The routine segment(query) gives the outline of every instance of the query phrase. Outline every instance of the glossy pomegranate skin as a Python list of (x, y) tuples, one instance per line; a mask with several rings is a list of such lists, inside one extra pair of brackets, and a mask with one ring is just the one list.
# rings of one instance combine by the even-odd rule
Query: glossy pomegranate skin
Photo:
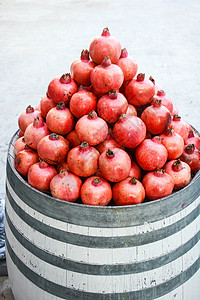
[(93, 61), (91, 61), (89, 57), (89, 53), (87, 49), (86, 50), (82, 50), (80, 59), (75, 60), (71, 65), (70, 68), (70, 72), (73, 79), (77, 83), (84, 86), (89, 86), (91, 85), (90, 76), (91, 72), (96, 65)]
[(150, 171), (151, 171), (162, 168), (166, 162), (168, 157), (168, 153), (165, 147), (162, 145), (160, 137), (156, 136), (154, 138), (150, 139), (146, 139), (136, 148), (135, 155), (136, 160), (140, 167), (145, 170)]
[(117, 148), (115, 148), (111, 149), (113, 150), (109, 149), (106, 151), (102, 152), (99, 158), (99, 167), (104, 178), (112, 182), (117, 182), (122, 180), (126, 178), (129, 174), (131, 167), (131, 160), (129, 156), (124, 150)]
[(129, 177), (115, 184), (113, 188), (113, 199), (116, 205), (122, 206), (125, 205), (130, 205), (139, 204), (143, 202), (145, 198), (145, 190), (141, 182), (139, 181), (134, 177)]
[(24, 138), (24, 136), (21, 136), (23, 137), (18, 138), (14, 145), (14, 152), (15, 156), (21, 151), (25, 149), (26, 144)]
[(171, 114), (173, 110), (173, 104), (171, 99), (166, 95), (165, 91), (161, 90), (158, 90), (152, 99), (151, 104), (153, 104), (154, 100), (162, 100), (162, 105), (166, 107), (170, 112)]
[(101, 64), (97, 66), (92, 70), (90, 79), (93, 87), (98, 93), (103, 94), (107, 93), (111, 90), (119, 90), (119, 89), (123, 83), (124, 77), (123, 73), (119, 66), (116, 65), (111, 63), (111, 61), (109, 57), (105, 57)]
[(112, 138), (111, 139), (107, 139), (105, 140), (101, 143), (96, 146), (96, 149), (101, 153), (105, 151), (106, 150), (116, 148), (123, 149), (124, 151), (124, 147), (122, 146), (118, 143)]
[(128, 107), (126, 112), (125, 113), (126, 115), (130, 115), (137, 116), (137, 110), (133, 105), (129, 104), (128, 103)]
[(71, 171), (75, 174), (82, 177), (86, 177), (90, 176), (96, 172), (98, 168), (98, 161), (100, 154), (98, 150), (93, 147), (89, 146), (87, 142), (84, 142), (80, 145), (70, 150), (67, 156), (67, 163)]
[(37, 152), (28, 147), (26, 147), (26, 148), (18, 153), (15, 157), (15, 168), (18, 172), (20, 174), (24, 177), (26, 178), (29, 170), (30, 166), (39, 161), (39, 158)]
[(85, 115), (78, 120), (75, 127), (76, 132), (80, 141), (82, 142), (86, 141), (89, 145), (93, 146), (99, 144), (105, 140), (108, 134), (108, 126), (107, 124), (102, 118), (98, 117), (96, 112), (95, 111), (91, 111), (88, 115)]
[(174, 181), (174, 189), (178, 190), (186, 186), (190, 183), (191, 177), (191, 170), (190, 166), (186, 163), (185, 162), (181, 162), (179, 158), (178, 160), (172, 160), (167, 162), (164, 167), (165, 172), (171, 176)]
[(131, 162), (131, 168), (129, 173), (129, 177), (134, 177), (139, 180), (141, 180), (142, 176), (142, 172), (141, 169), (137, 163), (132, 159)]
[(55, 133), (51, 133), (51, 134), (46, 136), (40, 140), (37, 147), (37, 151), (40, 158), (46, 162), (50, 164), (56, 165), (61, 163), (65, 161), (68, 152), (70, 148), (69, 143), (64, 137)]
[(189, 131), (188, 137), (185, 141), (185, 145), (194, 144), (195, 146), (195, 148), (200, 149), (200, 139), (198, 135), (194, 133), (194, 132), (191, 128)]
[(169, 125), (171, 121), (171, 116), (170, 112), (166, 107), (162, 105), (162, 101), (160, 100), (154, 100), (153, 105), (148, 106), (142, 113), (141, 116), (141, 118), (145, 124), (148, 131), (153, 134), (156, 135), (161, 134), (166, 130)]
[(82, 182), (80, 178), (76, 175), (72, 173), (65, 170), (64, 170), (55, 176), (54, 176), (50, 183), (50, 190), (53, 197), (69, 202), (74, 202), (79, 198), (81, 186), (82, 186)]
[(70, 148), (73, 148), (81, 144), (81, 142), (78, 137), (76, 132), (75, 129), (73, 130), (69, 133), (66, 135), (66, 139), (67, 139), (70, 145)]
[(109, 182), (103, 178), (101, 177), (93, 176), (86, 179), (81, 188), (81, 194), (80, 192), (82, 202), (83, 204), (88, 205), (104, 206), (108, 205), (112, 198), (112, 190)]
[(128, 52), (126, 48), (125, 48), (121, 50), (121, 55), (117, 63), (116, 64), (121, 68), (124, 75), (124, 82), (126, 82), (132, 80), (135, 76), (137, 72), (138, 68), (138, 66), (136, 62), (133, 58), (128, 55)]
[(56, 164), (56, 169), (59, 174), (61, 171), (66, 171), (71, 172), (69, 167), (67, 161), (65, 161), (61, 163), (57, 165)]
[(116, 141), (123, 146), (129, 148), (134, 148), (138, 146), (145, 138), (146, 134), (146, 127), (143, 121), (139, 118), (138, 117), (124, 114), (122, 114), (114, 125), (113, 130), (113, 136)]
[(174, 182), (171, 176), (163, 171), (163, 170), (160, 169), (156, 171), (149, 172), (144, 176), (142, 182), (145, 189), (146, 195), (150, 200), (154, 200), (162, 198), (168, 196), (172, 193), (174, 186)]
[(40, 100), (40, 104), (41, 114), (43, 118), (46, 118), (46, 116), (50, 109), (56, 106), (56, 103), (46, 95), (47, 96), (45, 96)]
[(173, 117), (169, 126), (170, 127), (172, 127), (176, 133), (177, 133), (183, 138), (184, 142), (185, 142), (188, 137), (189, 132), (189, 128), (187, 122), (186, 122), (178, 115), (173, 115)]
[(93, 39), (90, 45), (89, 49), (89, 53), (93, 61), (97, 64), (101, 64), (103, 60), (106, 56), (110, 57), (112, 63), (115, 64), (117, 63), (121, 54), (121, 45), (118, 39), (111, 35), (108, 28), (104, 28), (102, 33), (101, 36), (99, 36)]
[(34, 118), (39, 117), (41, 117), (41, 112), (37, 110), (35, 110), (30, 104), (26, 109), (26, 111), (21, 113), (18, 119), (18, 123), (20, 130), (24, 133), (26, 129), (29, 124), (33, 123), (34, 119)]
[(49, 83), (47, 93), (48, 97), (52, 99), (56, 104), (62, 101), (66, 103), (68, 106), (69, 100), (70, 102), (71, 97), (78, 89), (76, 82), (72, 79), (70, 74), (68, 72), (67, 74), (63, 74), (61, 77), (57, 77), (55, 78)]
[(57, 173), (56, 169), (54, 166), (50, 165), (43, 161), (41, 161), (39, 162), (34, 164), (29, 168), (28, 173), (28, 182), (30, 185), (38, 190), (45, 192), (50, 190), (50, 182), (52, 179)]
[(57, 107), (52, 108), (47, 114), (46, 119), (46, 123), (48, 127), (51, 131), (52, 132), (62, 135), (64, 135), (68, 133), (72, 130), (74, 129), (75, 122), (74, 117), (69, 109), (70, 108), (65, 107), (65, 103), (64, 102), (60, 102), (55, 106)]
[(164, 133), (160, 135), (161, 141), (161, 142), (165, 147), (167, 149), (168, 155), (168, 160), (176, 159), (180, 157), (182, 155), (184, 147), (184, 142), (181, 136), (174, 131), (173, 128), (169, 127)]
[(151, 102), (151, 98), (154, 96), (155, 92), (154, 84), (149, 79), (145, 79), (145, 74), (141, 73), (139, 73), (136, 79), (132, 79), (128, 84), (125, 89), (125, 94), (127, 99), (130, 104), (138, 106), (147, 104)]
[(197, 172), (200, 168), (200, 150), (196, 148), (194, 144), (187, 144), (189, 145), (185, 145), (184, 148), (183, 152), (180, 158), (181, 160), (182, 161), (186, 163), (190, 166), (192, 172)]
[(91, 92), (90, 92), (83, 88), (80, 88), (77, 93), (76, 93), (72, 96), (70, 101), (69, 106), (71, 112), (75, 117), (79, 119), (80, 118), (84, 115), (88, 115), (91, 110), (96, 110), (97, 102), (97, 97)]
[(150, 82), (151, 80), (154, 85), (155, 90), (155, 94), (158, 92), (156, 91), (162, 90), (162, 89), (161, 85), (157, 84), (155, 80), (151, 75), (149, 78)]
[(128, 103), (126, 98), (120, 93), (119, 93), (116, 91), (111, 91), (107, 94), (106, 94), (99, 99), (97, 105), (97, 111), (98, 115), (102, 118), (108, 123), (115, 123), (118, 119), (121, 114), (126, 113), (128, 107)]
[(47, 135), (51, 134), (50, 133), (50, 131), (47, 126), (47, 125), (41, 117), (36, 117), (33, 122), (34, 123), (29, 124), (24, 133), (24, 139), (26, 144), (31, 148), (35, 150), (37, 149), (37, 146), (40, 140)]

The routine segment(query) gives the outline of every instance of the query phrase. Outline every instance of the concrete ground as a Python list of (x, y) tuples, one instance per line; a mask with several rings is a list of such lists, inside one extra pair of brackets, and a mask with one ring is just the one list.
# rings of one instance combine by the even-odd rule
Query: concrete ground
[[(199, 36), (200, 0), (186, 1), (170, 0), (166, 1), (156, 0), (133, 1), (127, 0), (51, 0), (47, 1), (43, 0), (7, 0), (0, 2), (0, 62), (1, 66), (0, 79), (0, 118), (1, 122), (0, 131), (1, 142), (0, 147), (0, 188), (5, 195), (5, 169), (8, 144), (13, 134), (18, 128), (17, 119), (29, 104), (36, 106), (45, 94), (49, 82), (56, 76), (69, 72), (70, 64), (79, 57), (82, 49), (88, 49), (92, 39), (101, 34), (103, 28), (108, 27), (112, 35), (116, 36), (121, 42), (123, 48), (126, 47), (130, 55), (134, 57), (138, 64), (139, 68), (138, 72), (146, 73), (146, 77), (153, 76), (157, 82), (161, 85), (178, 109), (180, 116), (200, 131), (200, 88), (199, 81), (200, 59), (200, 41)], [(9, 289), (9, 281), (7, 277), (0, 277), (0, 299), (13, 299)]]

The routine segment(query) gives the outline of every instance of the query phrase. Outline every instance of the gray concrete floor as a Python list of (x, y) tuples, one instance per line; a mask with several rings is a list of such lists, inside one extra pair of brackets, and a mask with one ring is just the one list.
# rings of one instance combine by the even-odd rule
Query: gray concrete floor
[[(18, 128), (17, 121), (20, 114), (30, 104), (35, 107), (45, 95), (49, 81), (56, 76), (69, 72), (71, 62), (80, 56), (81, 50), (88, 48), (92, 39), (101, 34), (103, 27), (109, 27), (111, 33), (120, 39), (122, 47), (126, 47), (130, 55), (134, 57), (138, 64), (139, 70), (148, 76), (152, 75), (163, 88), (178, 108), (180, 116), (200, 131), (200, 88), (199, 81), (200, 59), (200, 32), (199, 28), (200, 10), (200, 1), (156, 0), (133, 1), (127, 0), (93, 0), (46, 0), (20, 0), (16, 1), (6, 0), (0, 2), (0, 63), (1, 67), (0, 78), (0, 118), (1, 122), (0, 131), (1, 142), (0, 147), (0, 188), (5, 194), (5, 168), (8, 145), (13, 134)], [(0, 286), (10, 283), (7, 278), (1, 278)], [(5, 297), (0, 295), (0, 299), (12, 299)]]

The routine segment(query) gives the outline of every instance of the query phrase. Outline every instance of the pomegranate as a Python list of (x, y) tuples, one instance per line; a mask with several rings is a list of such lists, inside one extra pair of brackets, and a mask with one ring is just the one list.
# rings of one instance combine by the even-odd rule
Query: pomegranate
[(165, 172), (171, 176), (174, 182), (174, 189), (178, 190), (184, 187), (190, 183), (191, 177), (191, 170), (188, 164), (184, 162), (180, 162), (182, 161), (179, 159), (175, 160), (172, 160), (167, 162), (164, 167)]
[(33, 187), (36, 189), (44, 192), (49, 191), (50, 187), (50, 182), (52, 179), (57, 173), (56, 168), (52, 165), (47, 164), (47, 163), (41, 160), (40, 162), (34, 164), (29, 168), (28, 173), (28, 183)]
[(76, 175), (72, 173), (65, 170), (61, 170), (61, 172), (53, 177), (53, 178), (50, 183), (50, 189), (52, 196), (62, 200), (70, 202), (74, 202), (79, 198), (81, 186), (82, 186), (82, 182), (80, 178)]
[(84, 115), (88, 114), (91, 110), (96, 110), (97, 102), (97, 98), (93, 93), (86, 90), (85, 88), (81, 86), (78, 91), (78, 92), (74, 94), (71, 98), (69, 105), (70, 110), (73, 115), (77, 118), (79, 119), (80, 118)]
[(137, 162), (141, 168), (148, 171), (152, 171), (163, 167), (166, 162), (168, 157), (168, 153), (166, 149), (162, 144), (161, 142), (161, 138), (158, 136), (156, 136), (151, 139), (145, 139), (136, 149), (135, 153), (135, 157)]
[(37, 147), (37, 151), (40, 158), (44, 160), (46, 162), (50, 164), (56, 165), (61, 163), (65, 161), (68, 152), (70, 148), (69, 143), (64, 137), (55, 133), (51, 133), (51, 134), (46, 136), (40, 140)]
[(24, 131), (23, 133), (20, 129), (18, 134), (19, 136), (19, 138), (24, 136)]
[(140, 168), (136, 162), (132, 160), (131, 161), (131, 168), (129, 173), (129, 177), (134, 177), (139, 180), (141, 180), (142, 176), (142, 172)]
[(173, 116), (174, 115), (178, 115), (178, 111), (177, 107), (173, 104), (173, 109), (171, 115)]
[(166, 94), (163, 90), (158, 90), (154, 96), (151, 102), (152, 105), (155, 99), (156, 100), (162, 100), (162, 105), (166, 107), (170, 112), (171, 114), (173, 110), (173, 105), (172, 101)]
[(108, 135), (104, 141), (96, 146), (96, 149), (101, 153), (110, 148), (110, 149), (117, 148), (124, 149), (124, 147), (122, 146), (114, 140), (110, 134), (108, 134)]
[(176, 133), (177, 133), (183, 138), (184, 142), (185, 142), (188, 137), (189, 131), (188, 125), (187, 122), (186, 122), (178, 115), (174, 115), (169, 126), (170, 127), (172, 127)]
[(50, 131), (47, 126), (42, 117), (35, 117), (33, 123), (29, 124), (25, 131), (24, 136), (25, 143), (31, 148), (36, 150), (39, 142), (45, 136), (50, 134)]
[(116, 141), (123, 146), (129, 148), (134, 148), (138, 146), (145, 138), (146, 134), (146, 127), (143, 121), (139, 118), (138, 117), (124, 114), (122, 114), (114, 125), (113, 130), (113, 136)]
[(155, 79), (151, 76), (150, 75), (149, 80), (151, 80), (154, 85), (155, 90), (155, 94), (156, 94), (158, 90), (162, 90), (162, 87), (158, 84), (155, 83)]
[(164, 133), (160, 135), (162, 144), (164, 145), (167, 150), (168, 154), (168, 160), (176, 159), (180, 157), (183, 152), (184, 144), (184, 142), (181, 136), (174, 131), (172, 127), (168, 128), (167, 129)]
[(105, 178), (93, 176), (86, 179), (81, 188), (81, 192), (80, 193), (83, 204), (89, 205), (104, 206), (105, 206), (111, 201), (112, 197), (112, 190), (109, 182), (104, 179)]
[(30, 167), (30, 166), (39, 161), (39, 158), (37, 152), (33, 150), (27, 146), (26, 146), (24, 150), (20, 151), (15, 157), (15, 168), (23, 177), (27, 177), (28, 171)]
[(96, 66), (92, 71), (91, 73), (91, 77), (90, 77), (92, 85), (97, 92), (100, 93), (107, 93), (111, 90), (118, 90), (121, 86), (123, 82), (124, 78), (123, 72), (122, 71), (120, 67), (114, 64), (112, 64), (110, 59), (107, 55), (102, 62), (101, 65)]
[(128, 107), (128, 103), (126, 99), (121, 93), (117, 93), (117, 91), (113, 90), (106, 94), (99, 99), (97, 105), (97, 111), (99, 116), (107, 122), (110, 123), (115, 123), (118, 119), (121, 114), (126, 113)]
[(131, 205), (138, 204), (143, 202), (145, 198), (145, 190), (142, 183), (135, 178), (136, 177), (129, 177), (117, 183), (113, 186), (113, 199), (116, 205), (122, 206), (125, 205)]
[(142, 182), (145, 189), (146, 195), (150, 200), (154, 200), (168, 196), (172, 193), (174, 186), (174, 182), (172, 178), (169, 174), (165, 173), (165, 171), (161, 169), (158, 169), (158, 170), (150, 172), (147, 173), (143, 178)]
[(170, 112), (166, 107), (162, 105), (162, 100), (154, 100), (153, 105), (149, 106), (142, 112), (141, 117), (141, 118), (145, 124), (148, 131), (153, 134), (156, 135), (163, 133), (167, 128), (171, 121), (171, 116)]
[(41, 112), (40, 104), (39, 104), (35, 107), (35, 111), (36, 110), (40, 112)]
[(109, 149), (101, 154), (99, 158), (99, 167), (104, 178), (112, 182), (117, 182), (122, 180), (126, 178), (129, 174), (131, 167), (131, 160), (129, 156), (124, 150), (117, 148), (112, 148), (114, 149)]
[(125, 48), (121, 50), (121, 55), (117, 63), (116, 64), (121, 68), (124, 75), (124, 82), (129, 81), (136, 75), (138, 68), (137, 64), (135, 60), (129, 56), (128, 57), (128, 52), (126, 48)]
[(101, 118), (97, 116), (97, 113), (93, 110), (87, 115), (85, 115), (78, 120), (75, 127), (76, 132), (80, 141), (82, 142), (86, 141), (91, 146), (99, 144), (103, 141), (104, 141), (107, 136), (108, 132), (108, 126), (106, 122)]
[(56, 103), (46, 95), (46, 96), (43, 97), (40, 101), (41, 114), (43, 118), (46, 118), (46, 116), (49, 110), (57, 105), (56, 104)]
[(143, 73), (139, 73), (136, 79), (132, 79), (128, 84), (126, 87), (125, 91), (126, 99), (127, 97), (129, 103), (136, 106), (148, 104), (151, 100), (155, 93), (155, 89), (154, 85), (151, 80), (147, 79), (145, 79), (145, 74)]
[(128, 103), (128, 107), (126, 112), (125, 113), (126, 115), (130, 115), (137, 116), (137, 110), (133, 105), (129, 104)]
[(195, 146), (195, 148), (200, 149), (200, 139), (198, 135), (196, 135), (192, 129), (190, 129), (188, 134), (188, 138), (185, 140), (185, 144), (187, 145), (190, 144), (194, 144)]
[(63, 170), (64, 171), (65, 170), (69, 172), (70, 172), (70, 169), (67, 163), (67, 161), (65, 161), (57, 165), (56, 166), (57, 172), (59, 173)]
[(29, 124), (33, 123), (35, 117), (36, 118), (37, 116), (41, 116), (41, 113), (37, 110), (35, 110), (30, 104), (26, 109), (26, 111), (21, 113), (21, 114), (18, 119), (18, 123), (20, 130), (24, 133), (26, 129)]
[(62, 101), (68, 104), (70, 100), (72, 95), (78, 90), (77, 84), (75, 82), (71, 77), (70, 73), (66, 73), (68, 74), (63, 74), (60, 78), (58, 77), (55, 78), (49, 83), (47, 93), (48, 97), (52, 99), (55, 103), (58, 103)]
[(90, 76), (91, 72), (96, 65), (93, 61), (90, 60), (88, 50), (82, 50), (80, 59), (75, 60), (71, 65), (70, 70), (72, 78), (79, 84), (85, 86), (90, 86), (91, 82), (90, 81)]
[(21, 151), (25, 149), (26, 144), (24, 138), (24, 136), (21, 136), (23, 137), (18, 138), (14, 145), (14, 152), (15, 156)]
[(52, 108), (47, 114), (46, 119), (46, 123), (49, 129), (53, 132), (59, 134), (64, 135), (68, 133), (72, 130), (73, 130), (75, 123), (74, 117), (73, 116), (69, 109), (69, 108), (66, 107), (64, 102), (60, 102), (55, 106), (57, 107)]
[(73, 148), (81, 144), (81, 142), (78, 137), (76, 132), (75, 129), (73, 130), (69, 133), (66, 135), (66, 139), (67, 139), (70, 145), (70, 148)]
[(196, 148), (194, 144), (187, 144), (189, 145), (185, 145), (184, 148), (183, 152), (180, 158), (181, 160), (182, 161), (187, 163), (190, 167), (192, 172), (197, 172), (200, 168), (200, 150)]
[(97, 64), (101, 64), (103, 60), (106, 56), (109, 56), (112, 63), (115, 64), (117, 63), (121, 54), (121, 45), (119, 41), (113, 35), (112, 37), (108, 28), (104, 28), (102, 33), (101, 36), (94, 38), (91, 43), (89, 49), (89, 53), (93, 61)]
[(100, 154), (97, 149), (93, 148), (95, 147), (90, 147), (87, 142), (84, 142), (70, 150), (67, 156), (67, 163), (71, 171), (75, 174), (82, 177), (86, 177), (90, 176), (96, 172), (98, 168), (98, 161)]

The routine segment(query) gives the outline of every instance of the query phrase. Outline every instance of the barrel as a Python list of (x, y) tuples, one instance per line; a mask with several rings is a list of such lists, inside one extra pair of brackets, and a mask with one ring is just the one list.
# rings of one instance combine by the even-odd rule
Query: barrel
[(164, 198), (136, 205), (119, 207), (113, 206), (103, 207), (89, 206), (78, 203), (70, 203), (54, 198), (31, 187), (16, 171), (14, 165), (14, 145), (19, 133), (15, 133), (9, 145), (7, 160), (6, 199), (5, 227), (6, 231), (6, 256), (8, 273), (15, 300), (49, 300), (58, 299), (77, 300), (81, 299), (86, 300), (149, 300), (153, 299), (162, 300), (200, 300), (200, 213), (200, 171), (195, 175), (188, 186)]

